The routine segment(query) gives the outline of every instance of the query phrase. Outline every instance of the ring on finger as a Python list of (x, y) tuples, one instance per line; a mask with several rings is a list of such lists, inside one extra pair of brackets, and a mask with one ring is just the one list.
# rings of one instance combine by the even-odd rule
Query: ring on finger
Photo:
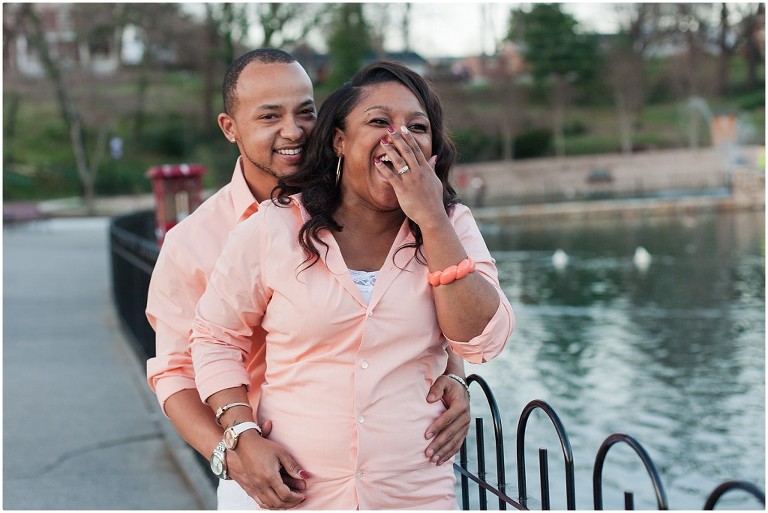
[(401, 175), (407, 173), (410, 169), (408, 165), (405, 165), (398, 171), (398, 175)]

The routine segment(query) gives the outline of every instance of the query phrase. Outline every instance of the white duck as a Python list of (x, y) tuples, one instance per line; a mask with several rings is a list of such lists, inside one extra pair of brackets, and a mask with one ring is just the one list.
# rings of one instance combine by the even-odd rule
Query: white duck
[(552, 256), (552, 263), (556, 270), (560, 271), (566, 268), (569, 261), (569, 257), (567, 253), (561, 249), (557, 249)]
[(646, 271), (649, 267), (652, 261), (652, 256), (643, 246), (638, 246), (635, 250), (633, 258), (633, 262), (637, 269), (641, 271)]

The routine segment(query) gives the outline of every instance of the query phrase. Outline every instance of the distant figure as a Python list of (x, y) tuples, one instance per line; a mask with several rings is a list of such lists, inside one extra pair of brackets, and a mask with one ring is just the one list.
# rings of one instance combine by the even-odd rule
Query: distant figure
[(110, 149), (110, 153), (113, 160), (120, 160), (123, 155), (123, 140), (119, 136), (115, 136), (110, 139), (109, 143)]
[(470, 186), (473, 192), (474, 202), (474, 207), (483, 207), (485, 198), (486, 189), (486, 185), (484, 179), (479, 175), (475, 175), (470, 182)]
[(643, 272), (647, 270), (651, 263), (652, 259), (651, 255), (644, 247), (640, 246), (636, 248), (633, 258), (633, 264), (637, 267), (639, 271)]

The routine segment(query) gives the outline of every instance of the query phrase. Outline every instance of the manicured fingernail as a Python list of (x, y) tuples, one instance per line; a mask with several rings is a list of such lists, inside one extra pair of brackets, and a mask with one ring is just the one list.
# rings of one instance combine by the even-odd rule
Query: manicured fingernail
[(404, 134), (408, 134), (409, 132), (409, 131), (406, 126), (401, 126), (401, 132)]
[(386, 138), (384, 137), (383, 136), (380, 140), (381, 144), (383, 145), (387, 145), (389, 144)]
[(299, 474), (302, 479), (307, 479), (310, 477), (308, 473), (305, 471), (300, 469)]
[(380, 165), (381, 163), (381, 162), (380, 158), (376, 157), (375, 159), (374, 157), (374, 162), (376, 165)]
[(395, 134), (396, 133), (396, 129), (394, 127), (390, 126), (388, 126), (387, 129), (388, 133), (393, 134)]

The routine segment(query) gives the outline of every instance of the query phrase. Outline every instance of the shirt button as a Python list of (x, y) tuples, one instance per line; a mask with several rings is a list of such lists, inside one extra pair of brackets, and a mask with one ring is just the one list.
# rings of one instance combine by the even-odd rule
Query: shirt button
[(367, 316), (370, 317), (374, 314), (373, 313), (372, 310), (368, 310), (367, 312)]
[(358, 422), (362, 424), (365, 420), (363, 416), (362, 415), (358, 417)]
[(365, 474), (361, 471), (357, 471), (355, 475), (356, 475), (357, 478), (362, 478), (364, 475)]
[(367, 361), (363, 361), (361, 362), (361, 366), (363, 369), (367, 369), (369, 365)]

